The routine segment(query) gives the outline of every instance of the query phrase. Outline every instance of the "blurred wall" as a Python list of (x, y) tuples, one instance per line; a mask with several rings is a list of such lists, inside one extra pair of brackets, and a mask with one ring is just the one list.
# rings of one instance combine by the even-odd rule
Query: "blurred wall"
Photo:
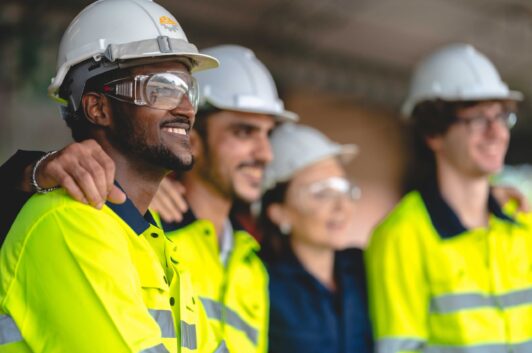
[[(158, 0), (175, 14), (192, 42), (201, 48), (223, 43), (236, 43), (252, 48), (271, 70), (290, 109), (300, 113), (303, 122), (321, 129), (334, 140), (357, 143), (361, 147), (360, 154), (349, 167), (349, 172), (363, 188), (363, 198), (356, 213), (353, 243), (364, 244), (371, 228), (393, 205), (400, 196), (405, 168), (405, 137), (396, 113), (407, 91), (409, 74), (417, 60), (437, 46), (453, 41), (471, 42), (491, 57), (511, 86), (526, 92), (532, 92), (532, 43), (532, 4), (526, 0), (406, 0), (399, 2), (392, 0), (224, 0)], [(63, 31), (75, 15), (92, 0), (3, 0), (0, 4), (0, 161), (6, 160), (16, 149), (57, 149), (70, 141), (70, 133), (59, 116), (57, 107), (47, 98), (46, 89), (54, 73), (57, 47)], [(532, 154), (532, 123), (528, 117), (532, 103), (526, 100), (521, 106), (520, 121), (513, 133), (508, 159), (511, 164), (530, 162)]]

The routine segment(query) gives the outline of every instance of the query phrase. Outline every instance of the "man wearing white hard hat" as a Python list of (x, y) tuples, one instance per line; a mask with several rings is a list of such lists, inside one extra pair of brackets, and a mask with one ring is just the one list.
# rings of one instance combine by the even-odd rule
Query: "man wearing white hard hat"
[(81, 11), (66, 30), (60, 45), (57, 72), (49, 89), (50, 95), (62, 104), (62, 112), (75, 140), (99, 147), (91, 150), (99, 152), (98, 156), (79, 160), (79, 168), (93, 160), (109, 160), (116, 168), (114, 180), (127, 196), (124, 203), (99, 205), (99, 210), (73, 200), (63, 191), (44, 188), (36, 182), (34, 169), (33, 178), (36, 194), (25, 203), (11, 227), (0, 252), (0, 352), (151, 352), (224, 352), (225, 348), (213, 339), (202, 305), (194, 294), (188, 273), (179, 265), (176, 247), (155, 223), (148, 206), (160, 182), (169, 171), (190, 169), (193, 161), (189, 135), (198, 102), (197, 84), (190, 72), (216, 67), (218, 63), (213, 57), (200, 53), (188, 40), (173, 15), (150, 0), (100, 0)]
[(218, 338), (225, 341), (230, 352), (267, 352), (268, 332), (268, 278), (262, 262), (258, 256), (259, 245), (255, 239), (249, 234), (231, 211), (234, 201), (242, 201), (248, 204), (259, 199), (261, 192), (261, 183), (266, 165), (271, 162), (272, 156), (269, 135), (277, 124), (298, 118), (295, 114), (284, 109), (271, 75), (250, 49), (235, 45), (222, 45), (201, 51), (220, 60), (220, 67), (217, 71), (197, 73), (196, 77), (200, 85), (200, 103), (197, 120), (191, 134), (191, 144), (196, 163), (191, 171), (181, 175), (179, 179), (186, 191), (185, 198), (189, 206), (181, 221), (162, 222), (166, 234), (182, 249), (181, 260), (191, 272), (194, 286), (207, 312), (211, 324)]
[(520, 101), (523, 95), (508, 88), (489, 59), (470, 45), (454, 44), (443, 47), (427, 57), (418, 65), (413, 77), (409, 95), (403, 107), (403, 112), (419, 138), (430, 168), (417, 189), (407, 194), (374, 231), (367, 253), (370, 307), (376, 339), (377, 353), (418, 352), (531, 352), (532, 345), (532, 219), (530, 214), (514, 212), (502, 207), (491, 194), (489, 177), (502, 168), (510, 137), (510, 130), (516, 122), (516, 101)]
[(351, 233), (355, 203), (360, 195), (359, 189), (347, 178), (344, 166), (356, 153), (356, 145), (342, 145), (331, 141), (319, 131), (308, 126), (293, 124), (283, 124), (272, 133), (271, 140), (274, 157), (273, 161), (266, 169), (259, 224), (263, 239), (263, 255), (270, 277), (270, 353), (306, 352), (311, 353), (373, 353), (371, 328), (367, 307), (366, 284), (363, 258), (361, 249), (347, 249)]

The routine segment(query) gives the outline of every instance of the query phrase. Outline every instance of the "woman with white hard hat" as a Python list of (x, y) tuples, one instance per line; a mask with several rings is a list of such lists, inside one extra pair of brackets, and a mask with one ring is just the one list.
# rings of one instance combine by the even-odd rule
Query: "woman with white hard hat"
[(347, 179), (343, 164), (352, 158), (356, 152), (356, 145), (341, 145), (331, 141), (318, 131), (307, 126), (287, 123), (277, 128), (271, 137), (274, 160), (266, 169), (261, 212), (259, 223), (263, 236), (263, 254), (270, 277), (270, 352), (350, 352), (363, 353), (372, 351), (372, 343), (370, 325), (366, 308), (366, 288), (362, 252), (358, 249), (346, 249), (350, 237), (349, 233), (355, 202), (360, 197), (360, 190)]

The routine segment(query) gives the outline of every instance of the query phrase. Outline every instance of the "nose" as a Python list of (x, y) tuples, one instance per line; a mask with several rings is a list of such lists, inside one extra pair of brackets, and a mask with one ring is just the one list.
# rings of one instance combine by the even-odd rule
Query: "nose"
[(348, 197), (347, 195), (337, 195), (333, 202), (333, 210), (336, 212), (341, 212), (345, 211), (350, 212), (355, 208), (356, 204), (356, 202)]
[(190, 101), (187, 95), (183, 95), (180, 102), (178, 106), (170, 111), (171, 114), (175, 116), (185, 116), (189, 119), (191, 127), (192, 126), (194, 125), (196, 112), (194, 107)]
[(270, 141), (268, 135), (264, 134), (264, 135), (259, 136), (256, 141), (255, 149), (254, 154), (255, 154), (255, 158), (265, 163), (269, 163), (271, 162), (273, 158), (273, 154)]

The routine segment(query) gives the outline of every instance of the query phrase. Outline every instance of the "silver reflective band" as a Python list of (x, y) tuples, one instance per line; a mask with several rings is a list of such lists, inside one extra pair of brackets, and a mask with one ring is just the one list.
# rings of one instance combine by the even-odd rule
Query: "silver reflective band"
[[(256, 346), (258, 342), (258, 330), (248, 324), (242, 319), (238, 313), (224, 305), (211, 299), (204, 297), (200, 297), (203, 304), (208, 317), (211, 319), (215, 319), (221, 321), (225, 321), (225, 323), (239, 330), (244, 332), (250, 341)], [(223, 315), (225, 312), (225, 320), (223, 320)]]
[(377, 341), (376, 353), (398, 353), (404, 351), (419, 351), (425, 353), (528, 353), (532, 352), (532, 341), (528, 341), (520, 343), (510, 344), (488, 344), (480, 345), (458, 346), (427, 345), (425, 341), (413, 339), (385, 339)]
[(10, 316), (6, 315), (0, 315), (0, 344), (4, 344), (17, 342), (22, 341), (22, 336), (15, 322)]
[(183, 321), (180, 322), (181, 330), (181, 346), (192, 350), (197, 348), (197, 343), (196, 326), (194, 325), (189, 324)]
[(161, 310), (149, 309), (150, 314), (160, 327), (161, 333), (161, 337), (166, 338), (176, 338), (176, 332), (173, 320), (173, 316), (171, 310)]
[(163, 344), (159, 344), (159, 345), (146, 349), (138, 353), (170, 353), (164, 346)]
[(200, 301), (201, 300), (205, 310), (208, 317), (212, 319), (222, 320), (222, 305), (217, 302), (205, 297), (200, 297)]
[(411, 351), (420, 350), (424, 347), (425, 341), (417, 339), (411, 339), (413, 338), (408, 339), (382, 339), (377, 341), (376, 348), (376, 353), (395, 353), (403, 351)]
[(225, 341), (222, 341), (219, 346), (213, 353), (230, 353), (226, 345)]
[(526, 289), (496, 296), (488, 296), (481, 294), (472, 293), (462, 294), (454, 294), (444, 295), (432, 298), (430, 307), (430, 311), (434, 313), (450, 313), (456, 311), (467, 309), (476, 309), (486, 307), (501, 308), (505, 308), (526, 304), (532, 304), (532, 289)]
[(166, 37), (160, 37), (155, 39), (150, 39), (126, 43), (124, 44), (111, 44), (107, 47), (103, 56), (111, 62), (119, 60), (135, 59), (141, 57), (153, 57), (155, 53), (176, 54), (185, 56), (192, 54), (199, 54), (196, 46), (182, 39), (178, 39)]
[(512, 344), (494, 344), (478, 345), (462, 347), (436, 346), (429, 346), (424, 349), (422, 353), (528, 353), (532, 352), (532, 341), (522, 342), (524, 343)]

